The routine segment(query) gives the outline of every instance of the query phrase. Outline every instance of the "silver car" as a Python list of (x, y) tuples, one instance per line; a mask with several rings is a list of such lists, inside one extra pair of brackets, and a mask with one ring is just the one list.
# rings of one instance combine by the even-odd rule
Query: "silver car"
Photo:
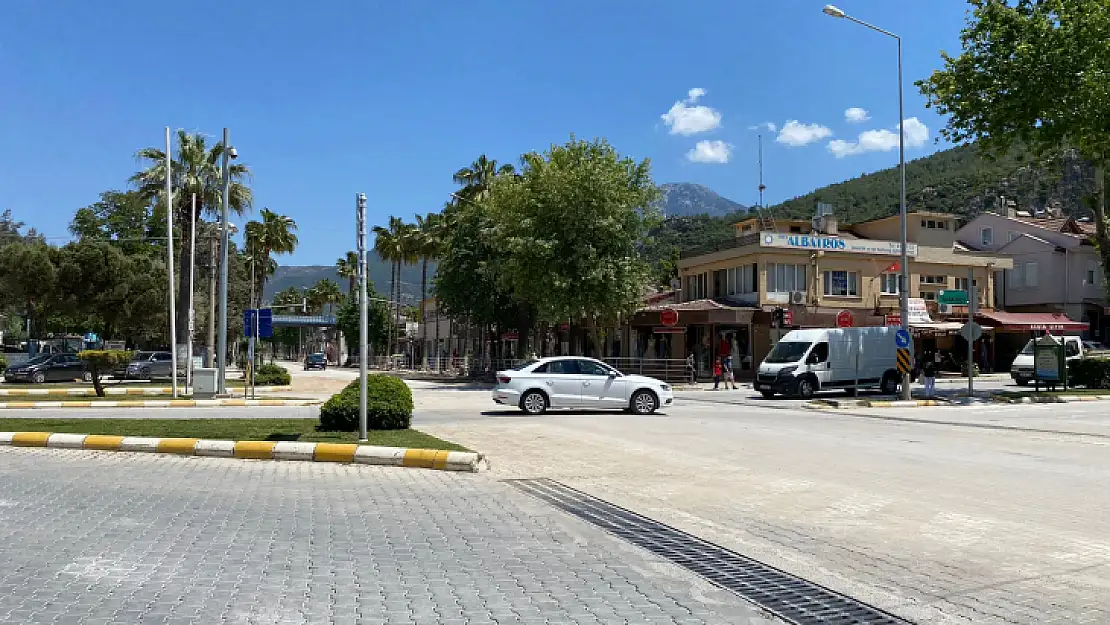
[[(130, 379), (139, 379), (170, 378), (173, 365), (171, 352), (136, 352), (132, 360), (127, 367), (123, 378)], [(187, 363), (178, 361), (178, 376), (184, 376)]]

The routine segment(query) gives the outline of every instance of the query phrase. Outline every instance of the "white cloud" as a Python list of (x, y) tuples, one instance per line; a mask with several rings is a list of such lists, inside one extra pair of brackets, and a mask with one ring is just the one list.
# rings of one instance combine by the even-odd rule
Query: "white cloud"
[(828, 137), (832, 135), (832, 131), (828, 128), (815, 123), (813, 124), (807, 124), (801, 123), (796, 120), (789, 120), (782, 127), (776, 139), (777, 142), (794, 147), (800, 147)]
[(771, 132), (776, 132), (777, 128), (776, 124), (772, 122), (762, 122), (762, 123), (754, 125), (748, 127), (749, 130), (757, 131), (758, 130), (765, 130)]
[[(898, 130), (882, 129), (860, 132), (856, 141), (833, 140), (828, 143), (828, 150), (838, 158), (871, 152), (884, 152), (893, 150), (898, 147)], [(907, 148), (914, 148), (923, 146), (929, 138), (929, 131), (926, 125), (917, 118), (913, 117), (904, 120), (904, 130), (905, 144)]]
[(714, 109), (701, 105), (695, 105), (696, 101), (707, 93), (704, 88), (691, 88), (685, 101), (676, 101), (669, 111), (661, 116), (668, 127), (670, 134), (678, 134), (686, 136), (710, 131), (719, 127), (721, 122), (721, 114)]
[(686, 156), (691, 162), (702, 163), (728, 163), (731, 153), (732, 145), (720, 140), (704, 140), (697, 142), (694, 148), (688, 151)]
[(847, 122), (852, 123), (861, 123), (870, 119), (870, 115), (865, 109), (858, 107), (850, 107), (844, 111), (844, 117)]

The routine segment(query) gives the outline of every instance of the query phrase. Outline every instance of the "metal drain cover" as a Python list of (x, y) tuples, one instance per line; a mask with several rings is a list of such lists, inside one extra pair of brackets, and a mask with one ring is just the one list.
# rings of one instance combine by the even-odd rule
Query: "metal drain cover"
[(907, 625), (908, 621), (824, 587), (607, 502), (552, 480), (542, 479), (505, 480), (509, 484), (568, 513), (691, 571), (720, 587), (736, 594), (789, 622), (799, 625)]

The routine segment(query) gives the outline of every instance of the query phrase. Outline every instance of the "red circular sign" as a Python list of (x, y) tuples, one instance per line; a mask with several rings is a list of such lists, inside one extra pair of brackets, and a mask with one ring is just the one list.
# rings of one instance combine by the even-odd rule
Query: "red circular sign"
[(663, 325), (669, 327), (675, 326), (678, 322), (678, 313), (672, 308), (664, 308), (660, 313), (660, 320)]
[(848, 328), (853, 327), (854, 320), (851, 312), (847, 310), (842, 310), (837, 313), (836, 319), (837, 327), (842, 328)]

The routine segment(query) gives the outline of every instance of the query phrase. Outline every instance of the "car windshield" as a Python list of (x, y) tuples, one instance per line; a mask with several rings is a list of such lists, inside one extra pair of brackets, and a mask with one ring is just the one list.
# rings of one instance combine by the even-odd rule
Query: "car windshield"
[(784, 341), (780, 341), (766, 358), (764, 362), (771, 363), (787, 363), (799, 361), (813, 343), (809, 342), (793, 341), (788, 342)]
[(311, 354), (309, 357), (310, 360), (315, 361), (320, 361), (324, 360), (324, 354), (320, 353), (315, 353), (317, 354)]
[(151, 352), (135, 352), (132, 357), (132, 361), (136, 361), (147, 360), (150, 358)]

